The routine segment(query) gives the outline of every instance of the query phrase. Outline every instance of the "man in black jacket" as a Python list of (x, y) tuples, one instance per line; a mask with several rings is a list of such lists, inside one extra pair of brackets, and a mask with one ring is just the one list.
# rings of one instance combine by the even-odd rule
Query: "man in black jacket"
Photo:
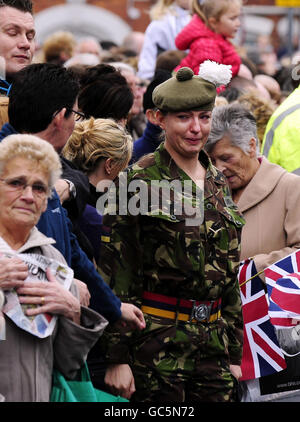
[[(8, 111), (9, 123), (3, 126), (0, 137), (9, 133), (30, 133), (50, 142), (59, 154), (74, 128), (76, 118), (81, 116), (77, 108), (77, 99), (79, 88), (76, 78), (71, 71), (57, 65), (44, 63), (30, 65), (15, 74), (11, 90)], [(54, 190), (53, 196), (49, 198), (47, 210), (42, 215), (38, 225), (39, 230), (49, 237), (55, 238), (56, 242), (55, 246), (60, 250), (65, 257), (69, 265), (73, 268), (76, 278), (84, 281), (87, 285), (91, 294), (91, 307), (102, 314), (111, 322), (115, 322), (121, 319), (132, 327), (144, 329), (144, 320), (142, 312), (133, 305), (121, 303), (108, 286), (102, 279), (93, 264), (79, 246), (76, 238), (72, 232), (72, 225), (58, 197), (56, 190)], [(78, 213), (85, 202), (82, 192), (88, 194), (89, 190), (85, 190), (84, 175), (73, 169), (67, 160), (62, 160), (63, 167), (68, 171), (64, 173), (76, 186), (76, 196), (72, 199)]]

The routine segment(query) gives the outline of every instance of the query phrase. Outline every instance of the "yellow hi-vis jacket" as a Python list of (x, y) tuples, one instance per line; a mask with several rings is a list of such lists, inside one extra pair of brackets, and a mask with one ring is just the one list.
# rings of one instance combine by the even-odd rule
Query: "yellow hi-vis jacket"
[(293, 91), (275, 111), (269, 120), (266, 129), (261, 149), (262, 154), (267, 157), (270, 162), (277, 164), (286, 169), (288, 171), (300, 175), (300, 86)]

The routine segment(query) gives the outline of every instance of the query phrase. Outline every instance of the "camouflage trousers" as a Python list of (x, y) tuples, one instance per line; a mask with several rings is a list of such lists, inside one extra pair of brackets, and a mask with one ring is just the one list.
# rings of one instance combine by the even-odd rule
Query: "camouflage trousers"
[(136, 392), (131, 398), (131, 402), (219, 402), (234, 401), (234, 391), (235, 381), (229, 370), (229, 362), (227, 348), (227, 336), (225, 332), (225, 323), (220, 320), (210, 324), (194, 324), (180, 323), (175, 326), (156, 324), (152, 318), (151, 330), (143, 337), (142, 341), (137, 342), (133, 348), (134, 362), (132, 368), (135, 380)]

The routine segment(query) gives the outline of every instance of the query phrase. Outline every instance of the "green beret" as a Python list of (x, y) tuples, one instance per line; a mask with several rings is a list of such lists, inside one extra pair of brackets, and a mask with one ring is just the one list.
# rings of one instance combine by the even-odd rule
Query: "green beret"
[(175, 76), (169, 79), (155, 88), (152, 96), (153, 102), (157, 108), (163, 111), (185, 111), (190, 110), (207, 111), (211, 111), (214, 107), (216, 95), (216, 85), (210, 81), (206, 80), (199, 76), (194, 75), (194, 73), (189, 67), (184, 67), (179, 69)]

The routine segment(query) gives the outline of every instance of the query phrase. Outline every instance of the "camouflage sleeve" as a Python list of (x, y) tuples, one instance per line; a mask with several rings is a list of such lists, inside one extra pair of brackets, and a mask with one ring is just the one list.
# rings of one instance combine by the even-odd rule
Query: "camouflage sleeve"
[[(101, 255), (98, 264), (98, 270), (104, 280), (121, 300), (139, 305), (139, 300), (143, 286), (142, 281), (142, 254), (143, 248), (140, 241), (139, 216), (125, 215), (114, 215), (110, 214), (103, 217), (103, 227), (101, 241)], [(104, 334), (100, 340), (101, 348), (101, 352), (109, 363), (130, 363), (131, 359), (128, 341), (132, 333), (122, 334), (113, 325), (109, 325)]]
[(143, 248), (140, 239), (140, 230), (138, 222), (139, 216), (116, 216), (108, 215), (103, 217), (103, 232), (101, 248), (101, 254), (98, 269), (103, 278), (109, 285), (116, 295), (125, 300), (136, 300), (136, 292), (139, 282), (142, 284), (142, 252)]
[(243, 342), (243, 327), (242, 306), (238, 281), (238, 274), (240, 251), (240, 240), (241, 230), (233, 228), (231, 232), (230, 247), (228, 255), (228, 265), (226, 285), (227, 287), (223, 296), (223, 301), (222, 314), (228, 324), (228, 331), (227, 329), (229, 344), (228, 348), (229, 350), (230, 363), (236, 365), (241, 365)]

